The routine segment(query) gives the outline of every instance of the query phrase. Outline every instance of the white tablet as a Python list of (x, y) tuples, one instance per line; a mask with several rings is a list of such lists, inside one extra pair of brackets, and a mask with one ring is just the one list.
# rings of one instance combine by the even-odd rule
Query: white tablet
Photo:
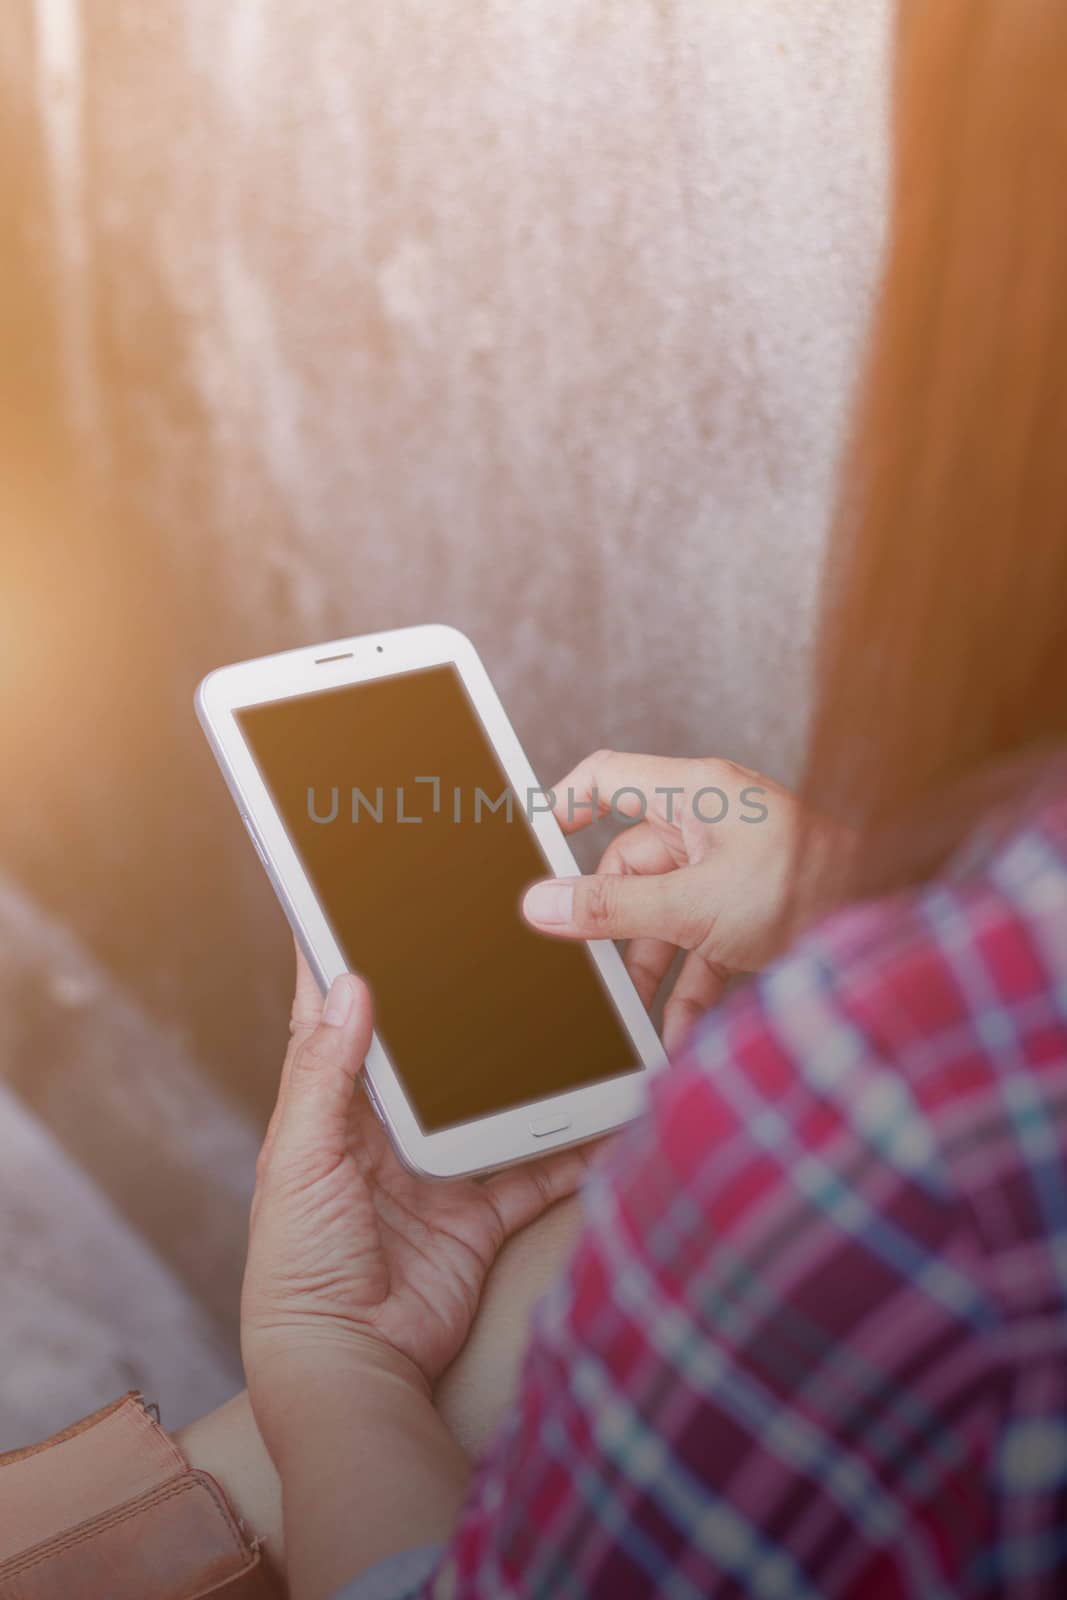
[(558, 942), (531, 929), (519, 911), (523, 892), (538, 877), (576, 875), (574, 859), (472, 643), (450, 626), (430, 625), (328, 643), (227, 666), (208, 674), (197, 690), (196, 708), (252, 841), (321, 986), (345, 970), (359, 971), (369, 982), (376, 1005), (376, 1031), (363, 1083), (404, 1162), (421, 1175), (447, 1177), (483, 1171), (594, 1137), (627, 1121), (642, 1108), (648, 1074), (665, 1063), (661, 1044), (612, 942)]

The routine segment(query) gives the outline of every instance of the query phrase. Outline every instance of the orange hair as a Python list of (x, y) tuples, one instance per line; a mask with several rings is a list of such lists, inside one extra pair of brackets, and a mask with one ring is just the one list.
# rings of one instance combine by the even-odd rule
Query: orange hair
[(829, 892), (854, 897), (920, 881), (938, 869), (984, 807), (1044, 752), (1067, 740), (1067, 4), (1062, 0), (904, 0), (898, 41), (895, 166), (888, 254), (828, 556), (816, 698), (804, 791), (807, 801), (854, 824), (860, 844)]

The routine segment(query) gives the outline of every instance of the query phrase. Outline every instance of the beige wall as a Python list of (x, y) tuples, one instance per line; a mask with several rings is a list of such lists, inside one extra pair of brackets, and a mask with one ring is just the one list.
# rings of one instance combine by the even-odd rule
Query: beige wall
[[(5, 781), (0, 803), (0, 862), (14, 942), (25, 917), (78, 947), (93, 1037), (108, 1040), (115, 993), (127, 998), (162, 1043), (138, 1059), (147, 1080), (174, 1046), (205, 1085), (191, 1122), (208, 1129), (220, 1087), (261, 1119), (270, 1099), (289, 971), (284, 929), (196, 731), (189, 701), (198, 676), (225, 659), (352, 631), (438, 618), (463, 626), (481, 646), (537, 767), (548, 777), (595, 743), (729, 754), (789, 778), (802, 732), (815, 574), (843, 413), (879, 249), (884, 179), (885, 10), (881, 0), (633, 0), (397, 0), (367, 6), (323, 0), (5, 0), (0, 28), (1, 211), (16, 227), (3, 249), (4, 638), (19, 693), (0, 715)], [(19, 1031), (1, 1068), (48, 1126), (83, 1066), (41, 1003), (42, 1022)], [(185, 1201), (166, 1224), (139, 1213), (134, 1184), (118, 1199), (186, 1282)], [(61, 1142), (101, 1182), (124, 1160), (104, 1116), (94, 1138), (68, 1124)], [(214, 1314), (228, 1327), (239, 1239), (217, 1266)]]

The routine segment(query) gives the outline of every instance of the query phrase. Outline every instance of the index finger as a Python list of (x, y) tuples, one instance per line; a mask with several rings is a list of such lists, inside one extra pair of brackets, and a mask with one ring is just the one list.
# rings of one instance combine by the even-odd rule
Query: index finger
[(687, 791), (687, 780), (691, 778), (691, 763), (684, 758), (655, 756), (601, 749), (586, 757), (554, 787), (554, 814), (565, 834), (572, 834), (612, 812), (618, 817), (639, 820), (651, 815), (671, 825), (677, 825), (681, 799)]

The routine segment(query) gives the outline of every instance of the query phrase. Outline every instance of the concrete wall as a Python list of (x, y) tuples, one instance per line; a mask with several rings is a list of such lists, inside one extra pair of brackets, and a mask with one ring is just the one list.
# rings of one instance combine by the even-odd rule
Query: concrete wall
[[(0, 860), (12, 928), (52, 928), (93, 978), (74, 1034), (26, 1000), (26, 970), (5, 998), (27, 1024), (5, 1031), (2, 1071), (61, 1148), (110, 1196), (231, 1351), (241, 1213), (218, 1201), (219, 1246), (200, 1272), (189, 1259), (202, 1225), (188, 1175), (211, 1166), (212, 1109), (255, 1130), (273, 1093), (289, 979), (286, 934), (194, 725), (189, 699), (198, 676), (221, 661), (338, 634), (437, 618), (472, 633), (546, 779), (595, 744), (728, 754), (789, 778), (802, 737), (814, 583), (845, 407), (877, 261), (884, 212), (887, 21), (883, 0), (632, 0), (400, 0), (358, 6), (334, 0), (6, 0), (0, 26), (0, 211), (13, 229), (3, 248), (0, 468), (5, 480), (5, 671), (19, 691), (1, 712)], [(135, 1097), (178, 1057), (200, 1091), (157, 1137), (199, 1153), (161, 1165), (155, 1190), (128, 1178), (123, 1140), (60, 1111), (71, 1095)], [(245, 1183), (252, 1133), (231, 1147), (235, 1192)], [(139, 1032), (115, 1024), (116, 996), (137, 1010)], [(47, 968), (48, 939), (28, 942)]]

